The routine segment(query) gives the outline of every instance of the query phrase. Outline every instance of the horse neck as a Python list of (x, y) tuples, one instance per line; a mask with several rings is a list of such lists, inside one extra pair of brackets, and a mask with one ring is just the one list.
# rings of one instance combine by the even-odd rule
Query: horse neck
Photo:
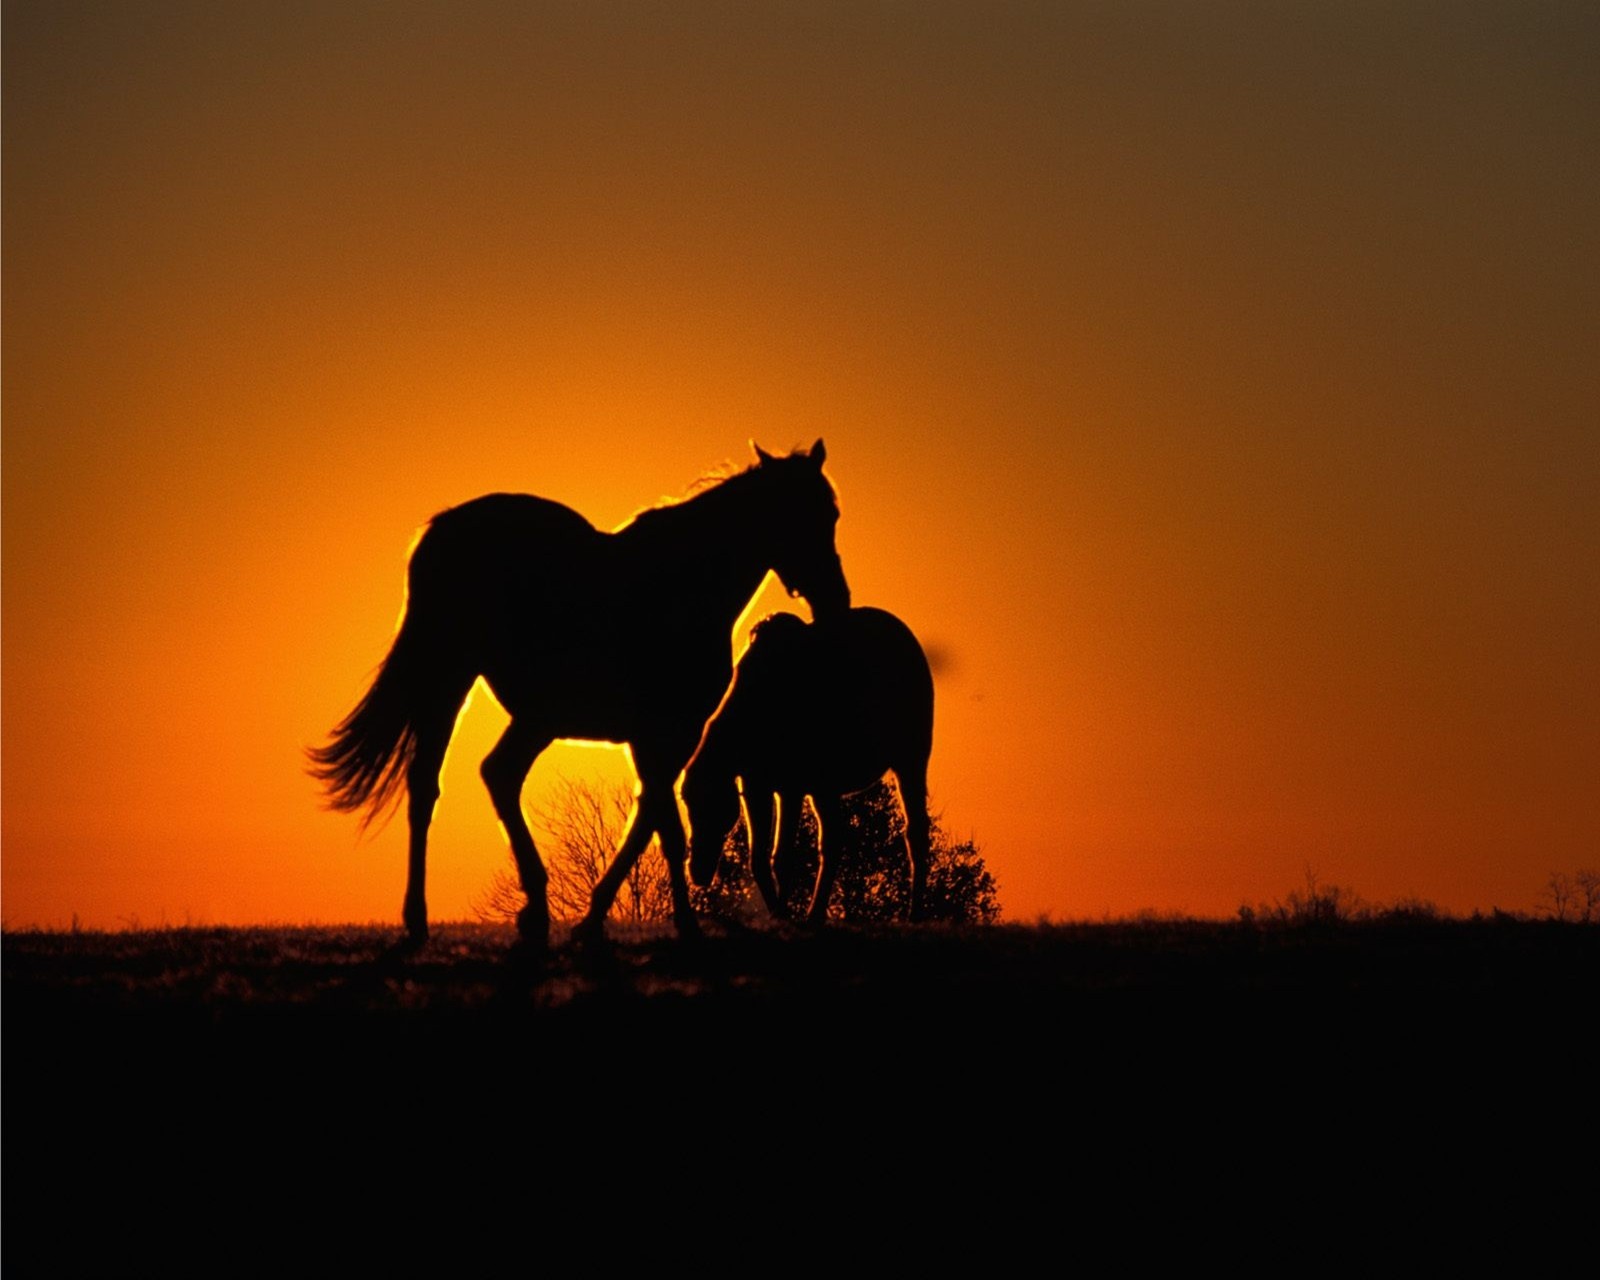
[(732, 785), (739, 770), (731, 746), (730, 735), (712, 719), (690, 763), (689, 776), (702, 787), (719, 787)]
[(681, 503), (648, 511), (620, 532), (655, 554), (663, 554), (675, 568), (681, 589), (696, 594), (701, 608), (730, 627), (760, 586), (771, 564), (764, 527), (744, 477), (749, 473), (740, 473)]

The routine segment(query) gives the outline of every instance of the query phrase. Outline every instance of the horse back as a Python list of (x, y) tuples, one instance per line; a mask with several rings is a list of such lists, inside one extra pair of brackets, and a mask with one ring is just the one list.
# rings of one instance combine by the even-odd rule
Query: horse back
[(919, 642), (904, 622), (883, 610), (863, 606), (829, 621), (770, 634), (775, 642), (765, 654), (756, 653), (765, 637), (759, 637), (742, 663), (723, 713), (736, 742), (731, 753), (741, 757), (748, 771), (774, 783), (802, 787), (808, 794), (842, 794), (869, 786), (890, 770), (924, 767), (931, 751), (934, 695), (931, 671)]
[(931, 750), (933, 721), (934, 691), (931, 670), (922, 647), (909, 627), (895, 615), (873, 607), (858, 607), (843, 616), (837, 641), (820, 636), (823, 668), (818, 677), (831, 692), (823, 699), (837, 719), (840, 732), (870, 742), (892, 758), (890, 764), (925, 759)]
[(560, 503), (532, 495), (495, 493), (440, 511), (430, 522), (412, 558), (428, 549), (455, 555), (468, 554), (479, 560), (518, 559), (530, 552), (543, 552), (553, 547), (582, 548), (596, 545), (602, 536), (584, 516)]
[(408, 612), (445, 631), (461, 665), (484, 677), (508, 712), (531, 715), (555, 735), (630, 742), (690, 723), (695, 738), (729, 679), (726, 632), (705, 619), (678, 617), (677, 584), (653, 549), (598, 530), (580, 514), (559, 503), (531, 495), (492, 494), (443, 511), (430, 522), (411, 556)]

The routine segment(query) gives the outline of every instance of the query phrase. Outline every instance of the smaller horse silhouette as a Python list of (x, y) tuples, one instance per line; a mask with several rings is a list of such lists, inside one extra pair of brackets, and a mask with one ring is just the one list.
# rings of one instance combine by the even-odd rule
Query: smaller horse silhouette
[(839, 848), (847, 823), (843, 800), (894, 773), (905, 818), (905, 835), (911, 868), (911, 919), (922, 917), (930, 852), (926, 773), (932, 744), (933, 682), (925, 654), (909, 627), (887, 611), (862, 606), (808, 624), (793, 614), (776, 614), (759, 623), (723, 699), (685, 773), (682, 792), (689, 816), (691, 877), (702, 887), (713, 879), (725, 838), (739, 818), (741, 788), (754, 879), (771, 914), (786, 915), (782, 892), (790, 881), (802, 803), (810, 797), (820, 825), (820, 865), (807, 915), (813, 924), (822, 922), (839, 865)]

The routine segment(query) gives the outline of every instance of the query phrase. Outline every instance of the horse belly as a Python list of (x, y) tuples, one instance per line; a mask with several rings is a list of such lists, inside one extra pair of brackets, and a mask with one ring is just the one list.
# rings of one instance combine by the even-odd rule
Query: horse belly
[(796, 792), (814, 796), (846, 796), (868, 789), (881, 780), (892, 768), (891, 756), (875, 742), (843, 733), (809, 734), (792, 730), (792, 726), (779, 725), (763, 751), (752, 752), (743, 773), (757, 788)]
[(575, 653), (545, 652), (546, 661), (531, 669), (522, 665), (498, 666), (484, 673), (484, 680), (507, 713), (515, 719), (536, 725), (553, 738), (573, 738), (622, 744), (632, 740), (637, 720), (631, 696), (603, 673), (585, 669)]
[(531, 638), (518, 654), (504, 654), (483, 677), (508, 714), (539, 726), (553, 738), (569, 738), (625, 744), (682, 742), (684, 752), (691, 751), (714, 708), (727, 675), (662, 671), (617, 643), (617, 637), (628, 633), (621, 627), (604, 635), (570, 634), (536, 643)]

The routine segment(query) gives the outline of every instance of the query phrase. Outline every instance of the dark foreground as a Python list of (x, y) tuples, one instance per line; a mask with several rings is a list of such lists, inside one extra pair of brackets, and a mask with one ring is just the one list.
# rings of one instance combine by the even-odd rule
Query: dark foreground
[(1595, 1010), (1600, 1009), (1600, 928), (1497, 919), (1264, 928), (1190, 922), (944, 930), (735, 931), (684, 943), (663, 932), (623, 935), (601, 954), (520, 955), (509, 929), (443, 926), (420, 954), (392, 954), (390, 928), (185, 930), (116, 934), (9, 933), (4, 939), (5, 1261), (24, 1275), (29, 1259), (59, 1247), (62, 1215), (100, 1225), (76, 1247), (159, 1248), (167, 1261), (190, 1223), (220, 1221), (260, 1237), (346, 1225), (352, 1195), (380, 1197), (389, 1226), (433, 1222), (448, 1204), (480, 1219), (502, 1197), (536, 1219), (574, 1196), (592, 1206), (619, 1191), (694, 1209), (769, 1198), (783, 1169), (824, 1201), (906, 1193), (921, 1179), (966, 1203), (1004, 1188), (999, 1214), (1055, 1213), (1124, 1180), (1128, 1194), (1263, 1195), (1305, 1178), (1336, 1179), (1333, 1152), (1358, 1153), (1366, 1182), (1453, 1171), (1518, 1125), (1531, 1144), (1567, 1130), (1593, 1090)]
[[(613, 928), (606, 949), (584, 953), (558, 940), (547, 956), (526, 955), (508, 926), (442, 925), (420, 952), (398, 948), (399, 929), (387, 926), (172, 929), (115, 933), (10, 932), (2, 939), (6, 1031), (30, 1040), (103, 1036), (207, 1041), (237, 1036), (507, 1034), (530, 1037), (549, 1053), (651, 1036), (742, 1040), (754, 1029), (821, 1036), (847, 1027), (872, 1039), (994, 1032), (1006, 1039), (1062, 1035), (1077, 1017), (1116, 1020), (1158, 1010), (1175, 1017), (1246, 1014), (1276, 1023), (1344, 1018), (1353, 1029), (1525, 1008), (1578, 1009), (1600, 989), (1600, 929), (1500, 916), (1491, 920), (1383, 920), (1310, 926), (1171, 921), (1036, 926), (722, 929), (713, 924), (701, 939), (680, 940), (667, 928)], [(13, 1042), (7, 1065), (25, 1056)]]

